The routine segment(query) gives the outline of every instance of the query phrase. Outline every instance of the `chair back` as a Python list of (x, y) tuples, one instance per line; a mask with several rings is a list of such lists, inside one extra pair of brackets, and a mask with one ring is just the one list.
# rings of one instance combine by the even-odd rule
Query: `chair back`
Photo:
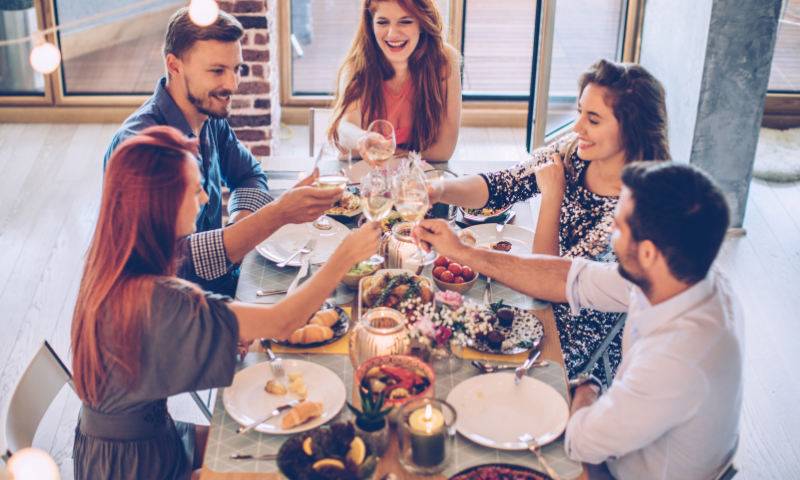
[(333, 113), (333, 109), (325, 109), (309, 108), (309, 156), (315, 157), (315, 153), (319, 145), (324, 144), (327, 140), (326, 131), (331, 119)]
[(71, 373), (45, 340), (25, 370), (12, 394), (5, 417), (6, 421), (4, 427), (5, 446), (4, 455), (10, 455), (24, 448), (32, 446), (34, 436), (41, 420), (54, 399), (66, 382), (74, 390)]

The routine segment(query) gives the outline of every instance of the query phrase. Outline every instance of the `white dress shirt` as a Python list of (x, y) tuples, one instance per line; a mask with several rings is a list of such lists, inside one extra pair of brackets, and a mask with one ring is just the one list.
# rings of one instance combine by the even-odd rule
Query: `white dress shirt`
[(713, 478), (728, 461), (736, 448), (743, 391), (743, 314), (728, 282), (714, 266), (706, 278), (681, 294), (655, 306), (651, 306), (641, 290), (621, 277), (615, 264), (602, 264), (574, 258), (567, 282), (567, 298), (574, 314), (581, 308), (629, 313), (623, 334), (622, 361), (611, 387), (597, 402), (576, 412), (568, 423), (565, 445), (567, 455), (574, 460), (595, 464), (606, 461), (612, 475), (619, 480), (673, 479), (698, 480)]

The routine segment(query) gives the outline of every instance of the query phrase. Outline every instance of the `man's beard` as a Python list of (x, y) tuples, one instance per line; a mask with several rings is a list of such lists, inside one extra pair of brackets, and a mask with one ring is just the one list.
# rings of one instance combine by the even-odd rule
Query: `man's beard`
[[(225, 119), (229, 116), (229, 111), (227, 107), (221, 107), (221, 110), (213, 110), (211, 105), (213, 101), (209, 98), (205, 101), (192, 95), (192, 94), (187, 82), (186, 86), (187, 98), (195, 107), (199, 112), (215, 119)], [(225, 91), (220, 92), (223, 96), (231, 94), (233, 92)]]
[[(631, 272), (623, 267), (621, 260), (618, 266), (618, 271), (621, 276), (639, 287), (645, 295), (648, 295), (652, 287), (651, 282), (643, 275), (635, 275)], [(637, 262), (631, 259), (630, 262)]]

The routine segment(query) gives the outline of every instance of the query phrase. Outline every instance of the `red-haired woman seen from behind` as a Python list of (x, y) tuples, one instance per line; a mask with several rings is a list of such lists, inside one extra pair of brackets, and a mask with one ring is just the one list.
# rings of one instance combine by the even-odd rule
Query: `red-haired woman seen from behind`
[(389, 121), (394, 126), (398, 151), (411, 150), (420, 151), (426, 160), (436, 162), (448, 161), (455, 150), (460, 125), (461, 103), (460, 54), (445, 42), (442, 18), (433, 0), (365, 0), (355, 38), (340, 70), (333, 108), (333, 118), (327, 134), (355, 152), (359, 150), (358, 140), (367, 134), (366, 130), (372, 121), (380, 119)]
[(99, 219), (87, 257), (72, 326), (71, 342), (75, 388), (83, 403), (73, 451), (76, 479), (187, 479), (199, 474), (209, 428), (173, 421), (166, 409), (166, 398), (180, 393), (230, 385), (234, 374), (238, 341), (259, 338), (287, 338), (319, 308), (351, 266), (376, 253), (381, 231), (375, 222), (350, 233), (320, 271), (280, 302), (270, 305), (240, 304), (225, 297), (201, 291), (196, 285), (175, 278), (177, 241), (194, 232), (196, 216), (208, 198), (201, 185), (201, 176), (195, 157), (198, 144), (171, 127), (153, 126), (119, 145), (106, 169)]

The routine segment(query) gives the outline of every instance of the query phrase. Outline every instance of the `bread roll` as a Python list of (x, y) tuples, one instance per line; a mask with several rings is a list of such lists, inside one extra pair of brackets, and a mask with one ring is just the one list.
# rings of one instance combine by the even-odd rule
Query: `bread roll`
[(323, 413), (323, 403), (319, 402), (310, 402), (306, 401), (298, 404), (294, 407), (283, 417), (281, 426), (283, 430), (290, 429), (307, 421), (312, 418), (319, 416)]
[(339, 313), (334, 309), (329, 309), (316, 313), (308, 323), (310, 325), (318, 325), (327, 327), (331, 327), (337, 323), (339, 319)]
[(333, 336), (333, 330), (329, 327), (317, 325), (308, 325), (293, 332), (288, 342), (295, 344), (308, 344), (320, 342), (331, 339)]

